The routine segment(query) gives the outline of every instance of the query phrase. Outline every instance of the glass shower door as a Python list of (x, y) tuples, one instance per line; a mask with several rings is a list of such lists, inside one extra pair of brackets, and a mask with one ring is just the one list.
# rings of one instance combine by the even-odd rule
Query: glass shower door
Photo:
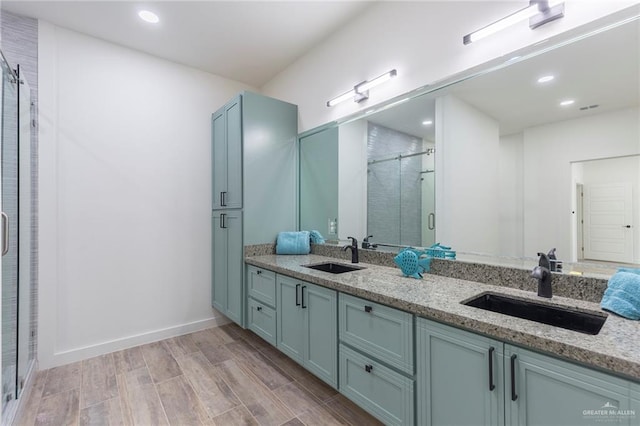
[(17, 370), (17, 361), (18, 285), (17, 221), (18, 213), (18, 100), (17, 79), (2, 57), (2, 100), (1, 167), (1, 212), (2, 240), (0, 245), (2, 249), (2, 284), (2, 399), (3, 412), (7, 404), (16, 398)]

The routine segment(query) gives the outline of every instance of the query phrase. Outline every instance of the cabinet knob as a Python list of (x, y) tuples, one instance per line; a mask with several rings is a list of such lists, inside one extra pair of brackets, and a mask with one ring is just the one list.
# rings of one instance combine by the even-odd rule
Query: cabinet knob
[(364, 311), (368, 313), (370, 313), (372, 310), (372, 306), (366, 305), (364, 307)]
[(262, 307), (260, 306), (259, 305), (256, 309), (258, 310), (256, 311), (262, 311)]
[(373, 366), (371, 365), (365, 365), (365, 368), (366, 372), (371, 373), (371, 372), (373, 368)]
[(259, 275), (262, 274), (262, 270), (257, 270), (257, 274)]

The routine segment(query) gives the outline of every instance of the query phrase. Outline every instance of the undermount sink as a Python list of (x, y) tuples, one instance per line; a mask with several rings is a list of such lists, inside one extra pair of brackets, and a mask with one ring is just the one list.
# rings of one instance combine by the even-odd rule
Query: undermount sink
[(357, 267), (349, 265), (339, 263), (329, 262), (324, 263), (309, 265), (301, 265), (308, 268), (309, 268), (326, 272), (334, 274), (339, 274), (358, 270), (365, 269), (364, 267)]
[(462, 303), (466, 305), (507, 315), (538, 322), (563, 328), (587, 334), (594, 335), (598, 334), (603, 325), (606, 320), (607, 316), (603, 314), (589, 313), (571, 310), (555, 306), (551, 306), (531, 301), (527, 301), (490, 293), (485, 293), (471, 300)]

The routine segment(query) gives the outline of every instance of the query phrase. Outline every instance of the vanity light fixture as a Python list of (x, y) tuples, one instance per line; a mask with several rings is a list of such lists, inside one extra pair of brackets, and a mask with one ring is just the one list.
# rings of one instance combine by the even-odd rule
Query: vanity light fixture
[(540, 83), (546, 83), (551, 81), (554, 80), (555, 77), (552, 75), (548, 75), (541, 77), (537, 80), (539, 84)]
[(326, 105), (330, 107), (352, 98), (357, 103), (369, 98), (369, 90), (393, 78), (397, 75), (397, 71), (394, 69), (373, 79), (362, 82), (354, 86), (354, 88), (328, 101)]
[(575, 100), (568, 99), (570, 100), (565, 100), (560, 102), (560, 106), (566, 107), (564, 106), (569, 106), (575, 103)]
[(514, 13), (502, 19), (484, 27), (463, 37), (463, 42), (465, 45), (479, 40), (526, 19), (529, 19), (529, 27), (533, 29), (564, 16), (564, 0), (529, 0), (529, 6)]
[(154, 13), (150, 11), (146, 10), (143, 10), (138, 12), (138, 16), (143, 20), (146, 22), (155, 24), (159, 22), (159, 16)]

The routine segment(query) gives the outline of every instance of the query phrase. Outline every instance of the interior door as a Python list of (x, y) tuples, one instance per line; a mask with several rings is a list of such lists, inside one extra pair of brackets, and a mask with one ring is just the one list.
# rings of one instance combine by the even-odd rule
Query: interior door
[(632, 182), (623, 182), (619, 183), (599, 184), (584, 184), (584, 259), (632, 263), (634, 258), (633, 234)]

